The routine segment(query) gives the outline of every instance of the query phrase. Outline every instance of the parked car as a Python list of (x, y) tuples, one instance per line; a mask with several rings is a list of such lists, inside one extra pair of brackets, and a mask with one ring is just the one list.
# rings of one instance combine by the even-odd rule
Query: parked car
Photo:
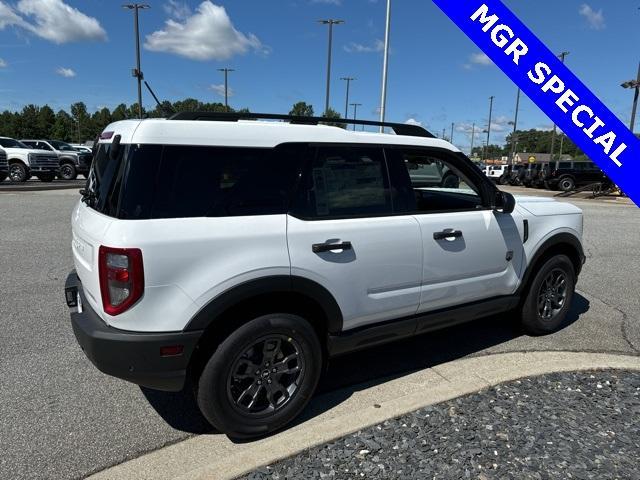
[(7, 177), (8, 175), (8, 160), (6, 152), (1, 148), (0, 149), (0, 182), (4, 181)]
[(70, 144), (72, 147), (78, 151), (86, 153), (92, 153), (92, 148), (86, 145), (80, 144)]
[(68, 143), (55, 140), (41, 140), (25, 139), (20, 141), (33, 148), (53, 152), (58, 156), (59, 162), (59, 178), (66, 180), (74, 180), (78, 174), (88, 175), (91, 164), (92, 157), (91, 153), (81, 152), (78, 151)]
[[(74, 270), (67, 278), (65, 292), (75, 336), (88, 358), (103, 372), (154, 389), (177, 391), (190, 379), (200, 411), (214, 427), (234, 438), (257, 437), (279, 429), (295, 419), (312, 396), (329, 357), (507, 311), (532, 335), (549, 333), (563, 327), (585, 257), (582, 246), (583, 217), (580, 208), (548, 198), (517, 198), (500, 190), (456, 148), (414, 125), (383, 124), (397, 134), (361, 133), (319, 124), (323, 119), (254, 114), (245, 115), (189, 112), (167, 119), (126, 120), (110, 124), (101, 135), (87, 186), (71, 215)], [(435, 164), (457, 174), (459, 188), (425, 187), (411, 172)], [(266, 122), (259, 119), (280, 119), (286, 122)]]
[(541, 163), (531, 163), (526, 166), (526, 168), (521, 172), (520, 177), (522, 185), (529, 187), (534, 187), (538, 176), (542, 168), (543, 164)]
[(9, 179), (14, 182), (25, 182), (33, 175), (37, 176), (42, 182), (51, 182), (57, 174), (59, 169), (58, 157), (53, 152), (32, 148), (14, 139), (6, 137), (0, 137), (0, 146), (6, 151), (9, 166), (8, 173)]
[(541, 162), (536, 164), (536, 169), (532, 173), (530, 184), (529, 186), (533, 188), (545, 188), (545, 178), (549, 169), (549, 162)]
[(497, 183), (498, 183), (501, 177), (503, 176), (507, 169), (507, 165), (489, 165), (486, 169), (486, 174), (488, 178)]
[(543, 179), (546, 187), (553, 190), (571, 191), (578, 187), (599, 182), (610, 184), (611, 182), (601, 169), (595, 163), (588, 161), (554, 161), (549, 164), (547, 171)]

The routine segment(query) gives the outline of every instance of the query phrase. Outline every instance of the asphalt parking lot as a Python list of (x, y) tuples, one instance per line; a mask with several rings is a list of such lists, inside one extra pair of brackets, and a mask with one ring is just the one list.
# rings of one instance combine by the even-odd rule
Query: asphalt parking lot
[[(72, 267), (70, 251), (70, 211), (78, 196), (76, 190), (0, 193), (0, 256), (3, 274), (0, 278), (0, 380), (0, 478), (78, 478), (196, 434), (210, 433), (188, 394), (167, 394), (150, 391), (103, 375), (91, 365), (75, 342), (62, 292), (66, 275)], [(580, 279), (569, 326), (552, 336), (533, 338), (523, 337), (508, 318), (495, 318), (343, 357), (332, 363), (310, 410), (315, 411), (331, 408), (340, 396), (346, 397), (364, 383), (377, 383), (453, 359), (498, 352), (552, 350), (640, 354), (640, 252), (636, 244), (640, 229), (640, 213), (634, 205), (598, 200), (570, 200), (585, 211), (585, 246), (588, 259)]]

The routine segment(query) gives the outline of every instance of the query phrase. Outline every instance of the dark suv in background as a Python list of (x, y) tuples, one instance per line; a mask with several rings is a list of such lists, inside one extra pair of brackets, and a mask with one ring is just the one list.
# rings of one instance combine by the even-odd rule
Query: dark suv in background
[(58, 157), (59, 161), (60, 169), (58, 173), (58, 177), (64, 180), (73, 180), (80, 174), (87, 175), (91, 166), (92, 157), (91, 153), (83, 152), (78, 150), (65, 142), (54, 140), (35, 140), (28, 139), (20, 141), (30, 147), (55, 153)]
[(547, 188), (554, 190), (571, 191), (578, 187), (595, 183), (600, 182), (607, 184), (611, 183), (609, 179), (595, 163), (588, 161), (553, 161), (546, 167), (544, 177), (544, 183)]

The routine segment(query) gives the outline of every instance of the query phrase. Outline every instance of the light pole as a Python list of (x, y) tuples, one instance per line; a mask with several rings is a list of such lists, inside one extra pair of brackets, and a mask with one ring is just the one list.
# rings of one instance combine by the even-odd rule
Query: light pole
[[(385, 122), (385, 117), (387, 90), (388, 63), (391, 19), (391, 0), (387, 0), (386, 12), (385, 33), (383, 64), (382, 89), (381, 95), (380, 116), (380, 122)], [(384, 127), (380, 126), (380, 133), (384, 133)]]
[[(352, 103), (349, 105), (353, 106), (354, 111), (353, 116), (353, 120), (357, 120), (357, 108), (363, 104), (359, 103)], [(354, 122), (353, 127), (353, 131), (357, 130), (356, 129), (356, 126)], [(347, 118), (346, 116), (345, 118)], [(363, 126), (364, 128), (364, 125)]]
[(488, 126), (486, 133), (487, 133), (487, 141), (486, 139), (487, 145), (487, 149), (490, 143), (491, 126), (492, 118), (493, 102), (495, 98), (495, 96), (491, 96), (490, 98), (489, 96), (490, 104)]
[(520, 100), (521, 94), (521, 90), (522, 89), (518, 88), (517, 93), (515, 115), (513, 123), (513, 130), (511, 142), (512, 144), (511, 150), (511, 154), (509, 160), (509, 165), (513, 165), (515, 159), (517, 140), (516, 141), (519, 110)]
[(453, 122), (452, 121), (451, 128), (450, 143), (453, 143), (453, 139), (455, 123)]
[(343, 24), (344, 20), (328, 19), (318, 20), (318, 22), (324, 25), (328, 25), (328, 55), (327, 70), (326, 89), (325, 110), (325, 114), (329, 111), (330, 94), (331, 68), (332, 52), (333, 25)]
[(350, 82), (356, 80), (356, 78), (354, 77), (341, 77), (340, 80), (346, 81), (346, 90), (345, 111), (345, 119), (349, 118), (348, 117), (349, 97), (350, 86)]
[(149, 9), (150, 5), (144, 4), (133, 3), (123, 5), (123, 8), (134, 11), (134, 26), (136, 46), (136, 68), (132, 72), (134, 77), (137, 78), (138, 96), (138, 108), (139, 118), (142, 119), (142, 90), (141, 86), (143, 78), (143, 74), (141, 70), (140, 51), (139, 21), (139, 9)]
[(473, 152), (475, 136), (475, 121), (472, 126), (471, 145), (470, 155), (473, 156)]
[[(557, 125), (554, 123), (553, 131), (552, 132), (551, 153), (551, 159), (553, 162), (554, 158), (555, 145), (557, 129)], [(561, 60), (561, 61), (564, 65), (565, 62), (565, 58), (571, 53), (566, 51), (556, 56)]]
[(225, 107), (225, 111), (229, 111), (228, 104), (228, 73), (230, 72), (234, 72), (235, 70), (234, 69), (226, 68), (220, 68), (217, 70), (224, 73), (224, 91)]
[(635, 89), (634, 101), (633, 104), (631, 118), (630, 129), (633, 134), (635, 128), (635, 124), (638, 102), (640, 95), (640, 64), (639, 66), (637, 80), (624, 82), (621, 86), (626, 89)]
[(446, 140), (446, 128), (443, 128), (442, 137), (443, 140)]

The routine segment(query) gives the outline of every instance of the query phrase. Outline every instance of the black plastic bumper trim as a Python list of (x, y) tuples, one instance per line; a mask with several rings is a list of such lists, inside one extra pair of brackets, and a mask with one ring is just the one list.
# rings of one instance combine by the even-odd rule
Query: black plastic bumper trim
[[(71, 323), (77, 340), (89, 360), (102, 372), (149, 388), (167, 391), (180, 391), (184, 386), (188, 364), (192, 354), (201, 335), (202, 331), (154, 333), (147, 333), (124, 331), (108, 326), (89, 305), (84, 295), (82, 286), (75, 272), (70, 272), (64, 289), (76, 288), (82, 302), (82, 312), (71, 310)], [(159, 352), (162, 346), (183, 345), (183, 354), (176, 356), (162, 357)]]

